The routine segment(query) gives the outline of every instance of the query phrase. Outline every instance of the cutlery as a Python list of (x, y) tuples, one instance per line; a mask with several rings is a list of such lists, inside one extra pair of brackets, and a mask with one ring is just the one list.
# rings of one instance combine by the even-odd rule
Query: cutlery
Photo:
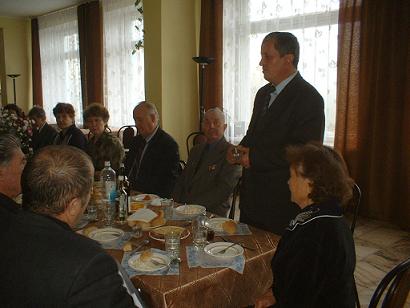
[(228, 249), (238, 244), (234, 243), (232, 243), (232, 244), (217, 252), (217, 254), (225, 254)]
[(158, 266), (165, 266), (170, 267), (170, 264), (165, 264), (167, 263), (160, 262), (154, 259), (150, 259), (150, 261), (153, 265)]
[(225, 238), (221, 236), (219, 236), (223, 241), (227, 242), (231, 242), (236, 244), (240, 246), (245, 249), (252, 250), (250, 251), (254, 251), (257, 249), (250, 247), (249, 247), (245, 245), (240, 242), (233, 242), (232, 240), (228, 240)]
[(140, 250), (141, 248), (149, 243), (149, 241), (150, 240), (146, 239), (144, 240), (137, 245), (136, 244), (136, 248), (129, 253), (129, 256), (133, 255), (134, 253), (138, 252), (139, 248)]

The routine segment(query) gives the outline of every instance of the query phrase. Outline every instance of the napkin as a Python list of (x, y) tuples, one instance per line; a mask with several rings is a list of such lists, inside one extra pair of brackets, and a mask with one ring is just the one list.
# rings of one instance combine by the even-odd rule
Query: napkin
[(145, 222), (147, 223), (151, 221), (158, 216), (155, 212), (149, 209), (143, 208), (138, 210), (128, 217), (127, 220), (135, 220)]
[(204, 250), (199, 248), (199, 249), (193, 246), (186, 246), (187, 259), (189, 268), (197, 267), (199, 266), (203, 268), (211, 268), (228, 267), (241, 274), (243, 274), (244, 269), (245, 265), (245, 259), (243, 255), (238, 256), (231, 259), (218, 258), (211, 256), (204, 252)]
[[(150, 272), (140, 271), (134, 269), (129, 266), (128, 261), (131, 257), (129, 252), (125, 252), (123, 256), (121, 264), (127, 273), (129, 277), (132, 277), (138, 275), (156, 275), (154, 276), (163, 275), (179, 275), (179, 264), (178, 262), (172, 263), (171, 262), (170, 269), (166, 268), (161, 269), (157, 271)], [(159, 249), (153, 248), (151, 248), (151, 251), (154, 252), (164, 255), (169, 255), (164, 251)]]

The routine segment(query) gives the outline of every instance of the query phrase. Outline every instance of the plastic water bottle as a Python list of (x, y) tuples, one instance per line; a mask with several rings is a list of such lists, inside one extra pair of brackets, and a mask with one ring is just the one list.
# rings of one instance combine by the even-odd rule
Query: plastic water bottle
[(112, 169), (110, 165), (110, 161), (105, 161), (104, 165), (105, 165), (104, 169), (101, 172), (101, 181), (104, 191), (104, 199), (108, 201), (112, 201), (115, 202), (116, 194), (116, 174), (114, 170)]

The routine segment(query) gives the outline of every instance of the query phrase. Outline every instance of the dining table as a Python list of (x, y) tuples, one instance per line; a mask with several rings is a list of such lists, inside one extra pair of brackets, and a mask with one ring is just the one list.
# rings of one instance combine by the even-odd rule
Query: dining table
[[(250, 234), (244, 235), (226, 235), (222, 237), (216, 234), (211, 242), (219, 242), (224, 241), (238, 243), (244, 248), (244, 266), (242, 274), (227, 267), (205, 268), (188, 266), (186, 247), (192, 245), (192, 231), (189, 236), (180, 241), (180, 255), (179, 272), (175, 275), (153, 275), (143, 274), (129, 277), (136, 288), (140, 290), (143, 301), (150, 307), (246, 307), (254, 304), (256, 298), (260, 297), (271, 287), (273, 278), (271, 268), (271, 260), (276, 250), (280, 236), (260, 229), (249, 225)], [(131, 242), (136, 245), (147, 239), (149, 240), (145, 248), (159, 249), (165, 251), (164, 241), (156, 240), (149, 236), (149, 231), (144, 231), (140, 238), (132, 238)], [(121, 263), (125, 252), (121, 249), (106, 249), (107, 253)], [(182, 226), (190, 230), (189, 220), (174, 220), (168, 219), (165, 225)], [(126, 224), (116, 224), (113, 226), (130, 232), (130, 227)]]

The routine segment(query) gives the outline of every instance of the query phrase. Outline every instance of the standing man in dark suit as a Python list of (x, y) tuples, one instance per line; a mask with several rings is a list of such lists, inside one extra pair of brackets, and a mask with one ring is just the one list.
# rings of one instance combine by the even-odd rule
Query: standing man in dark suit
[(34, 152), (45, 146), (53, 144), (54, 141), (58, 133), (54, 128), (47, 123), (45, 111), (40, 106), (34, 106), (28, 113), (29, 118), (34, 122), (34, 127), (32, 139), (32, 147)]
[(217, 108), (213, 108), (208, 110), (205, 114), (202, 125), (202, 129), (206, 138), (206, 143), (201, 143), (192, 148), (189, 154), (187, 166), (179, 178), (175, 187), (173, 196), (175, 201), (183, 203), (193, 203), (205, 206), (207, 210), (220, 216), (226, 217), (230, 208), (228, 200), (241, 175), (241, 167), (236, 165), (229, 164), (226, 160), (226, 155), (229, 145), (224, 136), (224, 132), (226, 128), (224, 112)]
[(290, 194), (287, 182), (289, 178), (289, 167), (285, 157), (285, 147), (291, 144), (302, 144), (312, 140), (323, 141), (324, 127), (324, 104), (323, 99), (316, 89), (302, 78), (297, 69), (299, 58), (299, 45), (296, 37), (289, 32), (272, 32), (265, 37), (262, 43), (260, 67), (262, 66), (264, 77), (269, 83), (258, 90), (255, 99), (252, 117), (246, 134), (238, 147), (232, 148), (228, 153), (227, 158), (229, 162), (241, 164), (244, 168), (240, 197), (240, 220), (247, 223), (281, 235), (291, 219), (295, 217), (298, 212), (297, 206), (290, 201)]
[(10, 226), (5, 233), (0, 234), (2, 245), (0, 252), (0, 276), (2, 280), (0, 287), (0, 302), (3, 307), (133, 307), (132, 299), (123, 287), (115, 261), (102, 249), (98, 243), (77, 233), (72, 229), (81, 217), (88, 203), (93, 182), (94, 169), (91, 161), (85, 152), (71, 146), (49, 146), (39, 151), (26, 167), (22, 180), (23, 194), (23, 205), (26, 211), (22, 211), (10, 221)]
[(172, 137), (159, 127), (159, 115), (155, 105), (148, 102), (141, 102), (134, 108), (133, 113), (135, 124), (138, 130), (138, 135), (134, 138), (127, 156), (125, 164), (126, 169), (132, 190), (147, 193), (156, 194), (165, 198), (169, 198), (173, 190), (178, 173), (179, 167), (179, 156), (178, 145)]

